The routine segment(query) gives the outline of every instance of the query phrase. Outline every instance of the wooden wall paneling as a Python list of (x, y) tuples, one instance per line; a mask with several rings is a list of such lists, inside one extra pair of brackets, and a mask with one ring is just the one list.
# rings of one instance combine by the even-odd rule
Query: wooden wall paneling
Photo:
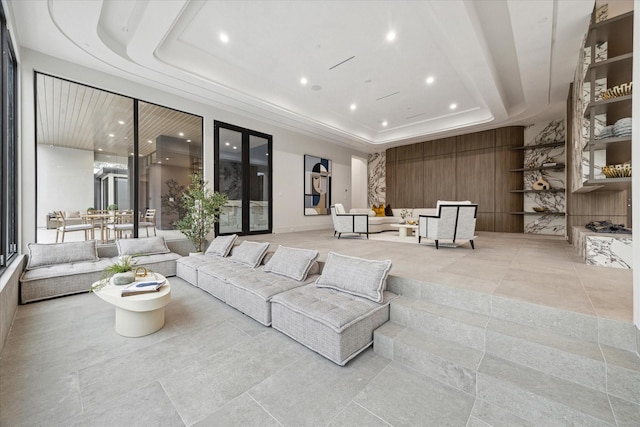
[(524, 126), (510, 126), (502, 128), (495, 129), (495, 147), (518, 147), (524, 145)]
[(456, 151), (456, 145), (457, 137), (449, 137), (436, 140), (424, 142), (423, 145), (423, 157), (439, 156), (448, 155), (453, 155)]
[(477, 216), (476, 225), (476, 230), (479, 231), (491, 231), (489, 232), (495, 231), (494, 220), (496, 214), (492, 212), (490, 213), (486, 212), (484, 213), (478, 212)]
[(456, 156), (456, 183), (455, 200), (470, 200), (478, 205), (478, 212), (495, 212), (495, 167), (496, 169), (494, 150), (492, 149), (458, 152)]
[(422, 207), (423, 201), (422, 191), (417, 191), (423, 183), (423, 160), (421, 158), (399, 161), (396, 164), (396, 181), (394, 189), (395, 195), (393, 204), (389, 201), (393, 207), (402, 208), (409, 208)]
[(396, 148), (397, 151), (396, 156), (396, 160), (400, 161), (403, 160), (418, 159), (423, 157), (423, 143), (418, 143), (397, 147)]
[(494, 214), (494, 230), (492, 230), (496, 232), (517, 233), (522, 233), (524, 229), (524, 215), (516, 215), (505, 213), (498, 212)]
[(425, 157), (423, 160), (423, 181), (422, 190), (424, 207), (429, 208), (435, 208), (437, 200), (455, 200), (456, 182), (457, 178), (456, 169), (456, 160), (451, 154), (447, 155)]
[(398, 146), (394, 148), (391, 148), (386, 150), (385, 155), (386, 153), (386, 162), (393, 162), (397, 161)]
[(493, 149), (495, 146), (495, 130), (491, 130), (462, 135), (456, 137), (456, 153), (459, 153), (467, 151), (472, 151), (482, 149)]
[(397, 162), (393, 161), (391, 163), (388, 159), (388, 153), (392, 150), (387, 150), (386, 173), (386, 178), (385, 176), (386, 184), (386, 203), (390, 203), (392, 207), (396, 205), (396, 192), (395, 190), (397, 186), (396, 168)]

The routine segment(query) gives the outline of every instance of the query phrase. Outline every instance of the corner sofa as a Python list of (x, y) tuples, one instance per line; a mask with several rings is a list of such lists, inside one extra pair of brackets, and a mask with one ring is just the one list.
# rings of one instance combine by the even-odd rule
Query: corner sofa
[(269, 244), (245, 241), (235, 246), (235, 235), (217, 237), (204, 254), (184, 257), (177, 261), (176, 272), (177, 276), (251, 317), (266, 326), (271, 326), (339, 365), (343, 365), (373, 343), (373, 331), (389, 320), (389, 303), (396, 295), (385, 291), (387, 275), (391, 267), (391, 261), (374, 261), (340, 255), (330, 252), (325, 263), (317, 262), (318, 251), (279, 246), (275, 252), (268, 252)]
[(134, 257), (136, 264), (166, 276), (176, 276), (176, 261), (181, 256), (169, 250), (163, 236), (145, 238), (116, 240), (117, 257), (112, 246), (98, 246), (94, 240), (86, 241), (49, 244), (28, 244), (28, 260), (25, 270), (20, 277), (20, 303), (23, 304), (51, 298), (89, 291), (92, 284), (100, 279), (105, 268), (113, 264), (119, 256), (130, 255)]

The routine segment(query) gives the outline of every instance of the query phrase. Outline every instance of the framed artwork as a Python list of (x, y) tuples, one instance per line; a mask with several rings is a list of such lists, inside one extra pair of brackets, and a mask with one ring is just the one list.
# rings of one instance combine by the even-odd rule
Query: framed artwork
[(305, 215), (330, 215), (331, 197), (331, 180), (332, 162), (331, 160), (309, 155), (304, 155), (304, 209)]

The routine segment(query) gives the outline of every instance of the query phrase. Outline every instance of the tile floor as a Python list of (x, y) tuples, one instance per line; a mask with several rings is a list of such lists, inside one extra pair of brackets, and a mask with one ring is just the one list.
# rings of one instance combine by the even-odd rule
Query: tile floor
[[(368, 350), (344, 367), (339, 367), (278, 332), (261, 325), (178, 278), (172, 278), (172, 302), (167, 306), (165, 327), (155, 334), (135, 339), (121, 337), (114, 332), (114, 308), (92, 294), (82, 294), (20, 306), (7, 342), (0, 356), (0, 425), (128, 426), (237, 425), (313, 425), (349, 426), (360, 425), (443, 425), (464, 426), (485, 409), (474, 396), (445, 385)], [(329, 250), (369, 258), (392, 258), (394, 275), (483, 292), (627, 322), (631, 320), (631, 271), (585, 266), (567, 243), (556, 237), (491, 233), (479, 233), (475, 252), (467, 246), (436, 249), (422, 245), (350, 238), (335, 239), (326, 231), (245, 237), (287, 246), (317, 248), (324, 259)]]

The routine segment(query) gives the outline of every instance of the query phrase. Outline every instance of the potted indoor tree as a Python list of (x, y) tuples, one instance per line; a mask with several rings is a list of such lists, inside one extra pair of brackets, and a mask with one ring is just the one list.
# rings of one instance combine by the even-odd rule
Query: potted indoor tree
[(221, 208), (228, 202), (228, 197), (224, 194), (217, 192), (213, 192), (207, 187), (207, 183), (203, 179), (201, 172), (190, 175), (191, 182), (190, 186), (183, 192), (182, 199), (186, 211), (183, 217), (173, 224), (174, 226), (193, 242), (197, 252), (202, 252), (206, 244), (206, 239), (212, 228), (219, 219)]

